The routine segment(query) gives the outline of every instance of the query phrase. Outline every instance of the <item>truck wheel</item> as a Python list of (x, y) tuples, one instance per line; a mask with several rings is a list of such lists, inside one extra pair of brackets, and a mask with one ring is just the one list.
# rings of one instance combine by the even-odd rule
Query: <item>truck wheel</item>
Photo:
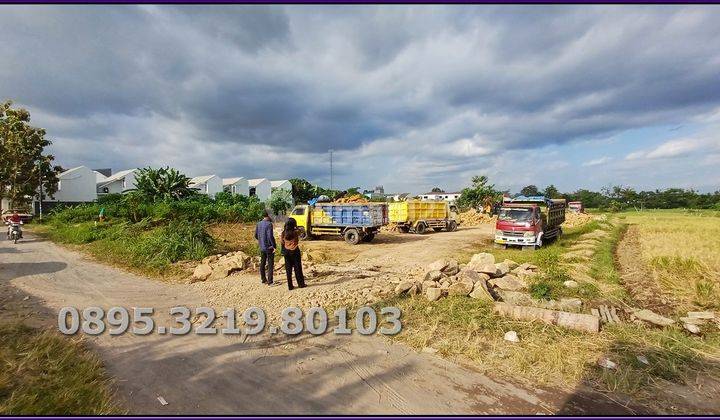
[(410, 231), (410, 227), (405, 225), (401, 225), (399, 228), (399, 230), (403, 233), (408, 233)]
[(347, 230), (346, 230), (344, 234), (344, 240), (348, 243), (352, 245), (355, 245), (359, 243), (361, 239), (360, 232), (356, 229), (352, 228)]
[(415, 232), (418, 234), (425, 234), (427, 231), (427, 226), (424, 222), (419, 222), (416, 226), (415, 228)]
[(451, 232), (457, 230), (457, 225), (456, 221), (452, 220), (448, 222), (447, 227), (447, 231)]
[(362, 239), (363, 242), (370, 242), (374, 239), (375, 235), (375, 233), (367, 233)]
[(299, 233), (299, 238), (300, 240), (304, 240), (308, 239), (308, 235), (304, 228), (303, 229), (302, 227), (298, 229)]

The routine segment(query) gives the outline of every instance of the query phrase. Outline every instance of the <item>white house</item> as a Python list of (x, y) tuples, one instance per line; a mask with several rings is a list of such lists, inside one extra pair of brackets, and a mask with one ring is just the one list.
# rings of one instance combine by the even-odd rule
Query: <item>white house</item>
[(55, 192), (53, 197), (46, 197), (43, 201), (53, 202), (74, 203), (91, 202), (97, 200), (96, 179), (96, 172), (85, 166), (79, 166), (63, 172), (58, 175), (57, 191)]
[(249, 196), (257, 196), (260, 201), (266, 201), (270, 198), (272, 191), (272, 187), (271, 183), (268, 179), (264, 178), (257, 179), (248, 179), (249, 187)]
[(270, 181), (271, 185), (271, 190), (282, 189), (292, 192), (292, 185), (289, 180), (273, 180), (275, 181)]
[(123, 193), (128, 190), (136, 188), (135, 177), (137, 169), (130, 169), (118, 172), (97, 182), (97, 194), (106, 194)]
[(218, 193), (223, 191), (223, 180), (216, 175), (207, 175), (205, 176), (200, 176), (192, 178), (189, 183), (189, 187), (198, 190), (202, 194), (207, 195), (212, 198)]
[(225, 192), (229, 192), (233, 194), (237, 194), (247, 196), (249, 196), (249, 185), (248, 180), (243, 177), (237, 177), (233, 178), (223, 178), (223, 189)]
[(429, 192), (421, 195), (420, 194), (420, 198), (426, 200), (441, 200), (450, 202), (454, 202), (460, 197), (461, 193), (459, 192)]

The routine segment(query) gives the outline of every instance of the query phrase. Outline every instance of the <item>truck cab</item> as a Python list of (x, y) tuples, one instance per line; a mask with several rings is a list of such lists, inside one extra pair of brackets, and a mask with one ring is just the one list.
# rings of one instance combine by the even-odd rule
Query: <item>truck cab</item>
[(310, 221), (310, 205), (296, 205), (289, 216), (297, 221), (297, 226), (300, 231), (300, 239), (306, 239), (309, 231)]
[(524, 249), (536, 249), (542, 246), (544, 240), (558, 237), (562, 232), (561, 225), (565, 218), (565, 200), (552, 200), (539, 196), (537, 197), (520, 197), (511, 200), (505, 201), (499, 210), (495, 233), (495, 244), (502, 246), (515, 245), (520, 246)]

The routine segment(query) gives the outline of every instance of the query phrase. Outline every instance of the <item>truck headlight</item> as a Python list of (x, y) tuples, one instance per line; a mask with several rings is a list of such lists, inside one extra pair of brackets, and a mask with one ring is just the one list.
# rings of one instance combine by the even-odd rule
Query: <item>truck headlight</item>
[(523, 234), (524, 238), (525, 236), (526, 238), (535, 236), (533, 231), (527, 231)]
[(503, 235), (503, 231), (501, 230), (496, 230), (495, 233), (496, 236), (501, 236)]

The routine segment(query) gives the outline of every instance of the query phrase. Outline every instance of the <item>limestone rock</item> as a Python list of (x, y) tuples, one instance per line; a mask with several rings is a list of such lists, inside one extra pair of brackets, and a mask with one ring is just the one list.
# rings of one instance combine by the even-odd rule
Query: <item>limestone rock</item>
[(453, 296), (468, 296), (471, 291), (472, 293), (474, 285), (466, 282), (456, 282), (458, 283), (451, 284), (448, 290), (448, 295)]
[(495, 264), (497, 276), (503, 276), (509, 273), (510, 271), (510, 267), (506, 264), (503, 262), (501, 263), (497, 263)]
[(564, 286), (570, 288), (576, 288), (579, 286), (577, 282), (573, 280), (568, 280), (563, 282)]
[(197, 266), (194, 271), (192, 277), (192, 282), (203, 281), (207, 279), (211, 275), (213, 270), (209, 264), (204, 263)]
[(439, 299), (442, 295), (442, 289), (441, 289), (437, 287), (430, 287), (432, 288), (428, 288), (425, 292), (425, 297), (426, 297), (428, 301), (435, 301)]
[(527, 284), (522, 280), (514, 275), (508, 274), (508, 275), (490, 280), (490, 283), (500, 289), (505, 290), (518, 291), (527, 288)]
[(491, 277), (495, 277), (498, 276), (498, 271), (497, 267), (493, 264), (488, 264), (477, 270), (476, 271), (487, 274)]
[(437, 282), (433, 281), (423, 281), (421, 284), (421, 290), (425, 291), (426, 290), (430, 288), (438, 287)]
[(427, 266), (427, 270), (430, 271), (442, 271), (447, 267), (449, 266), (450, 260), (446, 259), (439, 259), (434, 261)]
[(445, 276), (441, 271), (437, 270), (433, 270), (428, 272), (427, 272), (424, 278), (425, 281), (437, 281), (441, 280)]
[(445, 274), (451, 276), (457, 274), (460, 270), (459, 265), (457, 261), (453, 259), (449, 259), (448, 261), (447, 259), (447, 265), (440, 271)]
[(698, 334), (700, 333), (700, 329), (697, 325), (688, 323), (684, 323), (686, 324), (683, 324), (683, 328), (693, 334)]
[(212, 256), (205, 257), (202, 261), (203, 264), (209, 264), (213, 263), (217, 261), (219, 257), (218, 255), (210, 255)]
[(504, 335), (504, 340), (511, 342), (516, 343), (520, 341), (517, 333), (518, 332), (510, 330), (512, 331), (507, 331)]
[(676, 322), (671, 319), (665, 317), (646, 309), (632, 311), (633, 315), (640, 320), (644, 321), (660, 326), (667, 326), (672, 325)]
[(486, 284), (484, 280), (475, 283), (472, 292), (468, 295), (475, 299), (480, 299), (486, 301), (494, 301), (493, 297), (489, 291)]
[(502, 263), (506, 264), (508, 266), (510, 270), (512, 270), (518, 267), (519, 265), (518, 263), (509, 259), (505, 259)]
[(489, 276), (470, 270), (463, 270), (458, 273), (457, 277), (458, 281), (463, 282), (468, 282), (474, 284), (480, 281), (484, 281), (490, 278)]
[(404, 293), (411, 289), (414, 285), (415, 284), (410, 281), (401, 281), (395, 288), (395, 293), (399, 295), (400, 294)]
[(493, 255), (489, 253), (479, 253), (472, 256), (470, 262), (466, 265), (465, 269), (476, 271), (480, 271), (484, 267), (488, 265), (495, 265), (495, 259)]

